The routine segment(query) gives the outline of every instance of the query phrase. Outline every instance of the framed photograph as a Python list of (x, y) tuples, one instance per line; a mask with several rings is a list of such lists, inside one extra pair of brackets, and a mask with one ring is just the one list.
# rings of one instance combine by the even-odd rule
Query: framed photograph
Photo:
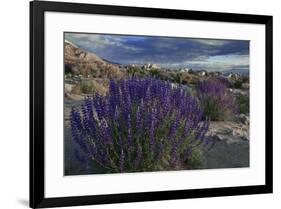
[(30, 2), (30, 207), (35, 208), (130, 202), (267, 193), (273, 192), (272, 155), (272, 16), (132, 7), (38, 1)]

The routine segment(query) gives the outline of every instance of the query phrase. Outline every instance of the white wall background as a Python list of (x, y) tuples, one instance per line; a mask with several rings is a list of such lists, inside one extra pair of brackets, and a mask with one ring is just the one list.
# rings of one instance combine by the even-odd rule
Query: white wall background
[[(0, 3), (0, 24), (1, 22), (0, 40), (0, 116), (0, 208), (28, 208), (28, 175), (29, 111), (29, 10), (29, 3), (25, 0), (19, 0), (9, 1), (7, 0)], [(219, 209), (224, 208), (232, 209), (243, 208), (280, 208), (281, 202), (281, 165), (280, 161), (281, 155), (281, 93), (280, 95), (281, 84), (281, 7), (278, 0), (255, 1), (237, 0), (214, 0), (210, 1), (198, 0), (175, 0), (171, 1), (167, 0), (121, 0), (117, 1), (111, 0), (71, 0), (74, 2), (79, 2), (120, 5), (182, 9), (240, 13), (246, 13), (274, 15), (274, 194), (208, 198), (183, 200), (134, 203), (94, 206), (77, 207), (77, 208), (116, 209), (120, 208), (125, 209), (133, 208), (137, 209), (156, 208), (215, 208)]]

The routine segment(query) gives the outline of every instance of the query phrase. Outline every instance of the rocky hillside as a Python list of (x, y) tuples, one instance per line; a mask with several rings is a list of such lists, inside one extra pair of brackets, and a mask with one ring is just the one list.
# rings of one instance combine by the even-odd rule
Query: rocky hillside
[(121, 72), (118, 66), (108, 62), (96, 55), (96, 54), (88, 52), (85, 50), (78, 47), (70, 42), (66, 40), (64, 44), (65, 44), (64, 58), (65, 60), (65, 72), (66, 76), (68, 74), (81, 75), (85, 77), (106, 78), (118, 78), (116, 79), (121, 78), (123, 73)]

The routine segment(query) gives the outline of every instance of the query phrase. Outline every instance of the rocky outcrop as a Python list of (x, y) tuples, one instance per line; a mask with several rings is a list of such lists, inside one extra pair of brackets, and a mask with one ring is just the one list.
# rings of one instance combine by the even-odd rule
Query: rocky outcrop
[(112, 78), (117, 79), (122, 77), (123, 73), (119, 68), (117, 65), (108, 62), (96, 55), (96, 54), (88, 52), (67, 41), (65, 41), (64, 59), (65, 69), (65, 74), (70, 73), (76, 75), (82, 75), (86, 77), (92, 76), (96, 78), (101, 78), (110, 79)]
[(65, 86), (65, 93), (71, 93), (74, 87), (74, 85), (72, 84), (65, 83), (64, 88)]
[(245, 96), (249, 96), (249, 90), (236, 89), (232, 88), (228, 90), (234, 95), (237, 96), (241, 95)]
[(217, 140), (221, 141), (225, 140), (227, 143), (231, 143), (238, 140), (249, 140), (249, 120), (246, 115), (245, 117), (241, 116), (242, 117), (238, 119), (241, 121), (237, 122), (224, 121), (218, 122), (211, 122), (210, 127), (208, 133), (208, 135)]
[(237, 123), (241, 123), (245, 125), (245, 126), (249, 126), (250, 124), (249, 116), (244, 114), (240, 114), (236, 116), (235, 120)]
[(231, 121), (211, 122), (209, 130), (207, 134), (213, 140), (213, 144), (212, 148), (203, 148), (202, 153), (202, 164), (198, 168), (202, 169), (211, 168), (228, 168), (249, 167), (249, 116), (242, 114), (236, 116), (236, 121)]

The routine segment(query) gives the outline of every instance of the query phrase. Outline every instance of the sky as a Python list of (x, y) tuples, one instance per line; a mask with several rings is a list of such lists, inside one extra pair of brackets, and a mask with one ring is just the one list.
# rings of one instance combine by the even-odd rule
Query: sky
[(195, 70), (220, 71), (236, 70), (249, 71), (249, 41), (245, 40), (202, 39), (153, 36), (144, 36), (96, 34), (74, 33), (65, 33), (65, 39), (71, 42), (81, 48), (94, 53), (103, 58), (114, 63), (127, 64), (140, 64), (153, 63), (168, 68), (191, 68)]

